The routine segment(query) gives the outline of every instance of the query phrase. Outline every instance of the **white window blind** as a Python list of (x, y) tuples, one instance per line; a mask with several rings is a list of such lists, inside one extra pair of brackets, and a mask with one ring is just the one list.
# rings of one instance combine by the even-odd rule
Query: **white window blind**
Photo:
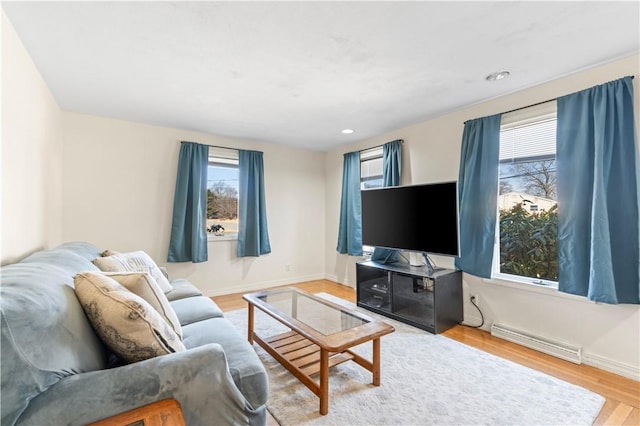
[(239, 155), (238, 150), (234, 149), (210, 146), (209, 148), (208, 159), (209, 163), (214, 163), (221, 166), (226, 164), (229, 165), (233, 165), (237, 166), (238, 164)]
[(376, 147), (365, 150), (360, 151), (360, 161), (364, 161), (378, 157), (382, 157), (383, 155), (383, 148), (381, 145), (380, 147)]
[(503, 115), (501, 129), (499, 159), (501, 163), (543, 159), (555, 158), (556, 148), (556, 102), (554, 101), (527, 108)]
[(383, 147), (377, 147), (365, 151), (361, 151), (360, 155), (361, 177), (361, 182), (365, 182), (375, 180), (381, 180), (383, 173)]
[(501, 130), (500, 138), (500, 151), (499, 156), (500, 162), (530, 160), (550, 158), (554, 158), (556, 151), (556, 127), (557, 121), (555, 117), (546, 120)]
[(382, 168), (383, 164), (382, 157), (381, 158), (369, 160), (365, 162), (361, 162), (361, 178), (366, 178), (374, 176), (382, 176), (383, 172)]

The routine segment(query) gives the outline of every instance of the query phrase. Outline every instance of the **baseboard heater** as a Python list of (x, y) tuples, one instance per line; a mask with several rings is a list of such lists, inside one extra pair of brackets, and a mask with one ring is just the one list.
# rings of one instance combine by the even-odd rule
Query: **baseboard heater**
[(577, 364), (581, 364), (581, 348), (571, 346), (567, 344), (532, 335), (501, 324), (494, 323), (491, 327), (491, 335), (519, 344), (524, 346)]

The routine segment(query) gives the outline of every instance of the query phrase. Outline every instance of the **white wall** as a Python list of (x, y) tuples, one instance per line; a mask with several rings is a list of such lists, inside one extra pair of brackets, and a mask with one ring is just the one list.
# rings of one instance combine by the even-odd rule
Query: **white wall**
[[(328, 277), (352, 286), (355, 282), (355, 262), (361, 259), (339, 254), (335, 251), (337, 236), (342, 170), (342, 157), (344, 153), (377, 145), (396, 139), (404, 139), (403, 153), (404, 157), (402, 184), (410, 184), (457, 180), (463, 124), (466, 120), (494, 114), (529, 105), (567, 94), (628, 75), (636, 75), (634, 82), (636, 112), (640, 111), (639, 93), (640, 89), (639, 73), (640, 56), (633, 56), (571, 75), (528, 89), (444, 115), (427, 121), (329, 152), (326, 159), (327, 191), (327, 234), (325, 239)], [(480, 306), (486, 319), (486, 329), (494, 321), (582, 347), (586, 362), (640, 381), (640, 305), (609, 305), (590, 302), (585, 298), (565, 295), (549, 289), (534, 290), (522, 285), (503, 285), (464, 274), (465, 320), (472, 324), (479, 324), (480, 318), (475, 308), (467, 301), (469, 292), (479, 295)], [(434, 257), (438, 266), (453, 267), (452, 258)]]
[(60, 116), (60, 109), (6, 16), (3, 10), (1, 18), (2, 50), (1, 94), (2, 180), (2, 215), (0, 232), (2, 239), (0, 256), (2, 264), (11, 263), (36, 250), (53, 246), (61, 242), (62, 230), (62, 140)]
[[(160, 264), (167, 266), (172, 277), (187, 277), (206, 294), (214, 295), (324, 278), (324, 248), (323, 244), (325, 208), (324, 185), (324, 153), (211, 135), (188, 131), (65, 112), (63, 116), (64, 130), (63, 240), (85, 240), (104, 248), (120, 251), (145, 250)], [(165, 264), (169, 243), (175, 181), (180, 144), (182, 140), (236, 148), (264, 151), (265, 188), (269, 231), (272, 253), (256, 258), (236, 258), (236, 241), (217, 241), (208, 243), (209, 261), (202, 263)]]

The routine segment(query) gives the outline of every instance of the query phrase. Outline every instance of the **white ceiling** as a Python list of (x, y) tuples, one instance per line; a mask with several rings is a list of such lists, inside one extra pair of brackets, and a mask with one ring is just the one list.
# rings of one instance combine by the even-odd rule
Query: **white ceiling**
[[(12, 2), (2, 1), (2, 6), (62, 109), (66, 110), (184, 129), (321, 150), (368, 138), (491, 98), (528, 87), (592, 66), (640, 51), (640, 2), (627, 2), (507, 2), (503, 1), (341, 2)], [(486, 74), (509, 69), (512, 77), (498, 82), (485, 82)], [(340, 134), (342, 128), (356, 129), (353, 135)]]

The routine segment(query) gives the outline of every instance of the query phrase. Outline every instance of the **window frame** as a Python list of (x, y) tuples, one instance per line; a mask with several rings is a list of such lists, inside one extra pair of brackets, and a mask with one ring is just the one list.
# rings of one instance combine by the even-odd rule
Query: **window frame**
[[(491, 279), (494, 280), (511, 282), (545, 288), (558, 289), (558, 282), (550, 280), (523, 276), (506, 273), (500, 271), (500, 178), (498, 178), (498, 186), (497, 191), (498, 195), (496, 205), (496, 217), (495, 238), (493, 252)], [(553, 119), (557, 120), (557, 104), (555, 100), (518, 110), (511, 113), (503, 114), (501, 121), (500, 132), (519, 126), (528, 125)], [(557, 160), (557, 150), (554, 154), (554, 160)]]
[[(210, 146), (208, 155), (207, 170), (207, 182), (209, 182), (209, 167), (211, 166), (234, 169), (238, 170), (239, 175), (239, 153), (237, 149)], [(222, 235), (216, 235), (207, 231), (207, 241), (235, 241), (238, 237), (238, 232), (226, 232)], [(239, 188), (238, 190), (238, 210), (239, 208)], [(205, 212), (205, 224), (208, 219)], [(209, 189), (208, 184), (206, 189)]]

